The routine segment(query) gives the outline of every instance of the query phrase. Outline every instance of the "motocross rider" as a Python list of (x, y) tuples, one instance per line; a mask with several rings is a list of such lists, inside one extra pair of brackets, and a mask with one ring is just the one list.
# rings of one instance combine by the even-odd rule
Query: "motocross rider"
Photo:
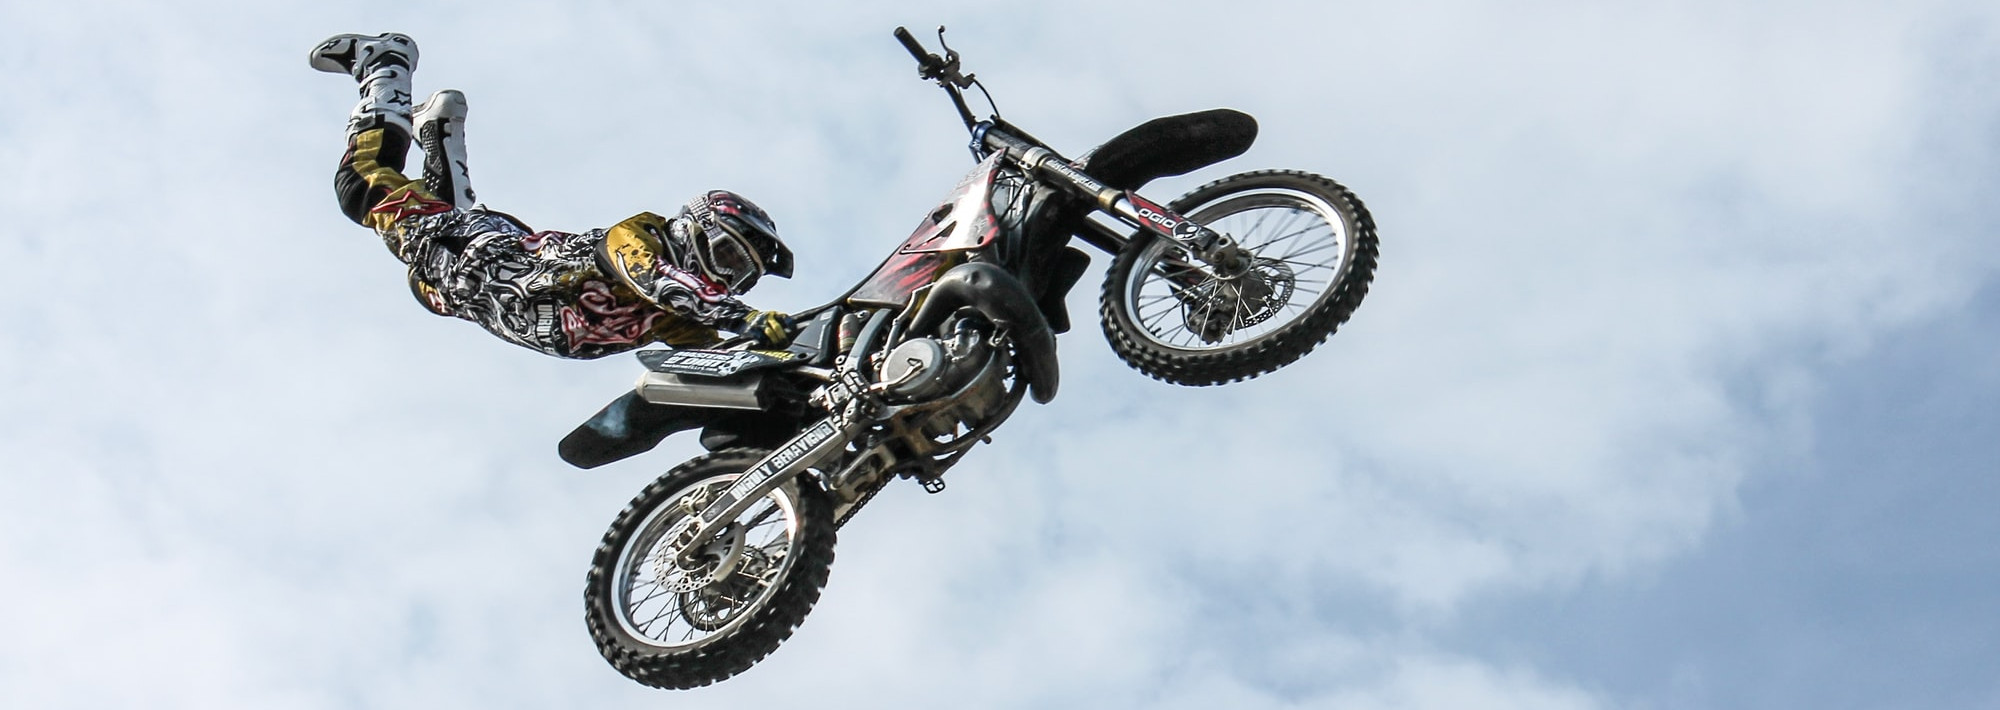
[[(353, 221), (374, 230), (405, 265), (412, 294), (432, 312), (472, 321), (504, 340), (561, 358), (598, 358), (657, 342), (676, 347), (698, 347), (716, 343), (724, 330), (775, 345), (789, 338), (790, 320), (780, 312), (753, 309), (737, 298), (766, 275), (790, 278), (793, 258), (765, 211), (738, 195), (717, 189), (694, 197), (671, 218), (645, 211), (608, 228), (575, 233), (532, 230), (515, 218), (477, 204), (469, 184), (463, 139), (466, 104), (461, 93), (443, 89), (413, 108), (411, 79), (420, 53), (410, 36), (391, 33), (372, 36), (341, 33), (322, 42), (309, 53), (310, 65), (316, 70), (349, 75), (360, 83), (360, 99), (346, 127), (347, 147), (333, 180), (341, 209)], [(665, 434), (702, 423), (629, 395), (614, 402), (562, 443), (563, 458), (581, 466), (593, 466), (653, 447)], [(422, 181), (402, 175), (413, 134), (424, 154)]]

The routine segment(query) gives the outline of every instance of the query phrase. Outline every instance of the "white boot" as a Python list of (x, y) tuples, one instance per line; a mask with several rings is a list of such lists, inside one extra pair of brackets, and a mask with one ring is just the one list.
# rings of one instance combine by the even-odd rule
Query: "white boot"
[(464, 134), (467, 105), (463, 93), (448, 89), (438, 91), (415, 109), (416, 140), (424, 155), (424, 178), (428, 189), (435, 195), (450, 200), (458, 209), (469, 209), (477, 203), (469, 181)]
[(322, 42), (309, 53), (309, 64), (315, 69), (332, 73), (346, 73), (360, 82), (360, 100), (351, 115), (348, 129), (349, 135), (384, 126), (396, 126), (408, 134), (412, 132), (411, 118), (412, 102), (411, 75), (417, 63), (418, 51), (415, 42), (407, 36), (394, 33), (371, 36), (351, 34), (336, 35)]
[(416, 68), (419, 52), (413, 38), (397, 33), (385, 33), (378, 35), (340, 34), (329, 38), (318, 45), (309, 54), (309, 64), (315, 69), (331, 73), (346, 73), (358, 81), (363, 80), (369, 70), (379, 63), (394, 63), (412, 71)]

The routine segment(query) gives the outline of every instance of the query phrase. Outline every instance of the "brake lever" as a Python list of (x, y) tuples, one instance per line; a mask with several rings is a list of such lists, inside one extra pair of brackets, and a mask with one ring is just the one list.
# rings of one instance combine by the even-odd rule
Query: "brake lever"
[[(962, 91), (973, 86), (979, 86), (984, 94), (984, 86), (977, 83), (976, 76), (961, 74), (960, 55), (946, 43), (944, 36), (946, 28), (941, 24), (937, 30), (940, 43), (946, 53), (943, 57), (927, 51), (904, 27), (897, 27), (893, 34), (911, 55), (918, 60), (920, 77), (934, 82), (948, 93), (967, 128), (976, 131), (978, 122), (964, 102)], [(992, 103), (988, 94), (988, 103)], [(975, 155), (980, 151), (975, 148)]]
[(946, 26), (940, 25), (937, 31), (940, 44), (945, 51), (942, 66), (939, 66), (937, 79), (941, 82), (948, 82), (960, 89), (966, 89), (973, 85), (976, 79), (975, 75), (960, 74), (960, 54), (950, 47), (945, 39)]

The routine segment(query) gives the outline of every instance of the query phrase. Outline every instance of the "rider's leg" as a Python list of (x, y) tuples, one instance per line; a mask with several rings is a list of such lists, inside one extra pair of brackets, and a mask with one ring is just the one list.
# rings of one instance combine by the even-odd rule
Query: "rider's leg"
[(423, 169), (425, 183), (430, 192), (453, 203), (458, 209), (469, 209), (477, 203), (469, 181), (464, 138), (464, 128), (467, 106), (463, 93), (447, 89), (436, 92), (415, 110), (416, 141), (425, 155)]
[(348, 74), (360, 83), (359, 100), (350, 117), (346, 152), (335, 175), (335, 187), (343, 212), (357, 223), (369, 224), (369, 213), (396, 192), (416, 191), (417, 186), (401, 172), (407, 160), (412, 131), (411, 76), (419, 57), (414, 41), (403, 35), (392, 33), (374, 36), (339, 34), (319, 44), (309, 55), (309, 64), (317, 70)]
[(348, 74), (361, 84), (361, 99), (350, 118), (349, 133), (354, 134), (385, 125), (399, 126), (405, 135), (411, 134), (411, 108), (410, 75), (417, 66), (418, 52), (415, 42), (408, 36), (394, 33), (372, 36), (349, 34), (335, 35), (316, 46), (309, 54), (309, 64), (319, 71)]

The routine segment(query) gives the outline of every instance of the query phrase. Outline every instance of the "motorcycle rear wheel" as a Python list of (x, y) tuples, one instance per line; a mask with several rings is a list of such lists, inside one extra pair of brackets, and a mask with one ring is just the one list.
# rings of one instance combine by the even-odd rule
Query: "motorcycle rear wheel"
[(836, 536), (831, 504), (816, 484), (803, 480), (777, 488), (743, 514), (694, 564), (681, 564), (674, 537), (698, 509), (769, 452), (755, 449), (727, 449), (687, 461), (665, 474), (639, 494), (614, 521), (595, 553), (586, 586), (586, 622), (601, 653), (616, 670), (639, 683), (660, 688), (679, 689), (703, 686), (734, 676), (764, 658), (793, 633), (817, 600), (828, 576)]
[(1302, 358), (1346, 322), (1369, 290), (1379, 245), (1372, 218), (1356, 195), (1332, 179), (1300, 171), (1259, 171), (1228, 176), (1202, 186), (1170, 203), (1171, 210), (1233, 238), (1252, 259), (1252, 269), (1235, 279), (1222, 279), (1167, 240), (1143, 236), (1130, 242), (1108, 269), (1100, 303), (1100, 323), (1113, 350), (1133, 368), (1162, 381), (1191, 386), (1225, 384), (1270, 372)]

